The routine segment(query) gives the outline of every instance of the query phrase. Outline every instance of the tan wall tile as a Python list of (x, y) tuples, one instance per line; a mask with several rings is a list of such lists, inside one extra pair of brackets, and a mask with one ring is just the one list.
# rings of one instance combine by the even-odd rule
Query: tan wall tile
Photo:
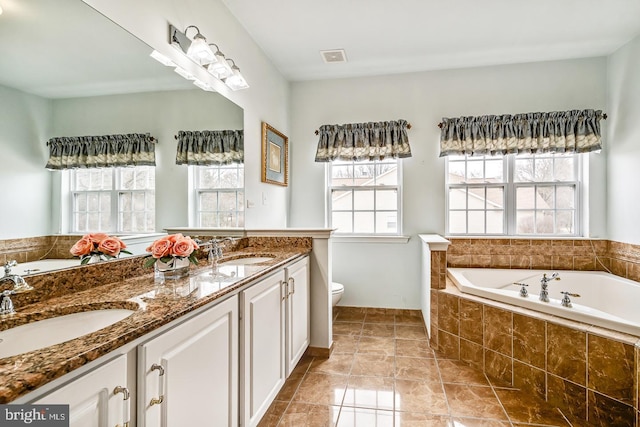
[(478, 369), (483, 370), (484, 366), (484, 354), (482, 345), (464, 339), (460, 339), (460, 360), (468, 363)]
[(534, 394), (540, 398), (545, 400), (546, 386), (546, 376), (545, 371), (520, 362), (514, 359), (513, 364), (513, 386)]
[(531, 246), (531, 240), (529, 239), (511, 239), (509, 243), (513, 246)]
[(490, 268), (491, 266), (491, 255), (471, 255), (470, 260), (469, 267), (476, 268)]
[(491, 258), (491, 268), (510, 268), (510, 257), (507, 255), (492, 255)]
[(547, 370), (551, 373), (581, 385), (586, 386), (586, 333), (551, 323), (547, 323)]
[(448, 357), (456, 359), (460, 359), (460, 341), (459, 337), (446, 332), (438, 328), (438, 350), (443, 354)]
[(634, 426), (636, 413), (633, 407), (609, 398), (591, 390), (588, 390), (588, 420), (591, 424), (603, 426)]
[(455, 335), (459, 335), (459, 321), (460, 317), (459, 304), (459, 299), (457, 296), (445, 293), (441, 293), (438, 298), (438, 328)]
[(527, 269), (531, 268), (531, 257), (527, 255), (511, 255), (510, 258), (510, 264), (511, 268), (520, 268)]
[(547, 401), (551, 404), (559, 408), (571, 418), (579, 420), (585, 420), (587, 416), (587, 401), (586, 388), (565, 380), (556, 376), (549, 374), (547, 377)]
[(638, 281), (640, 281), (640, 263), (628, 263), (627, 266), (627, 278), (631, 280)]
[(573, 267), (575, 270), (586, 271), (592, 271), (596, 269), (596, 263), (595, 256), (574, 256), (573, 261)]
[(518, 314), (513, 314), (513, 358), (541, 369), (546, 369), (546, 322), (542, 320)]
[(633, 346), (609, 339), (588, 334), (588, 387), (610, 397), (614, 398), (630, 405), (634, 405), (634, 377), (635, 369), (634, 360), (635, 356)]
[(569, 255), (552, 255), (552, 268), (562, 270), (573, 270), (573, 257)]
[(513, 385), (513, 360), (509, 357), (493, 351), (485, 349), (484, 354), (484, 369), (486, 374), (490, 377), (501, 382), (504, 385)]
[(512, 356), (512, 313), (508, 311), (493, 307), (484, 305), (483, 320), (484, 347), (508, 356)]
[(481, 345), (483, 344), (483, 306), (479, 303), (461, 298), (460, 301), (460, 337)]
[(464, 254), (466, 255), (449, 255), (447, 258), (447, 262), (449, 267), (456, 268), (461, 268), (468, 267), (471, 263), (471, 255)]
[(533, 255), (529, 258), (531, 258), (531, 268), (534, 269), (551, 269), (552, 267), (552, 257), (549, 255)]

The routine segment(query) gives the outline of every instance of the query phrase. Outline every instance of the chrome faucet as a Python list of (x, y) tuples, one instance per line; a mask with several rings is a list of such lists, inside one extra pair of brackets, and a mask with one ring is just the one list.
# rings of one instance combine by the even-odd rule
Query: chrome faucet
[(547, 277), (546, 272), (541, 279), (541, 289), (539, 297), (539, 300), (543, 302), (549, 302), (548, 289), (548, 283), (553, 280), (561, 280), (559, 276), (559, 273), (556, 272), (551, 275), (551, 277)]
[(0, 280), (0, 284), (7, 281), (13, 282), (13, 288), (9, 290), (5, 290), (0, 293), (0, 315), (3, 315), (15, 313), (14, 305), (10, 297), (12, 295), (32, 290), (33, 288), (19, 275), (11, 273), (11, 268), (17, 265), (17, 261), (13, 260), (8, 262), (4, 265), (4, 276)]
[(222, 258), (223, 254), (223, 248), (220, 244), (225, 241), (233, 241), (237, 239), (230, 237), (226, 237), (222, 238), (214, 238), (208, 241), (204, 241), (197, 239), (195, 240), (198, 245), (203, 248), (208, 248), (208, 260), (214, 267), (218, 259)]

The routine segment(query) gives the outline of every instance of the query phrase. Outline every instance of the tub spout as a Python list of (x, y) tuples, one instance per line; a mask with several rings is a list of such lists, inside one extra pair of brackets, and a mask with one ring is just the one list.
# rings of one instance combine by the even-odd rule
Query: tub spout
[(541, 289), (539, 297), (539, 300), (543, 302), (549, 302), (548, 289), (548, 283), (553, 280), (561, 280), (559, 276), (559, 273), (556, 272), (551, 275), (551, 277), (547, 277), (546, 272), (543, 276), (541, 280)]

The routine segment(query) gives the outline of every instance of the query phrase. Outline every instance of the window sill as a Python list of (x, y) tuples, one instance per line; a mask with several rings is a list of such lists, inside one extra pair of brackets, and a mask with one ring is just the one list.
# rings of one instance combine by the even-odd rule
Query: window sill
[(411, 236), (403, 235), (395, 235), (391, 236), (385, 235), (336, 235), (334, 234), (332, 238), (333, 241), (339, 243), (383, 243), (406, 244), (410, 240)]

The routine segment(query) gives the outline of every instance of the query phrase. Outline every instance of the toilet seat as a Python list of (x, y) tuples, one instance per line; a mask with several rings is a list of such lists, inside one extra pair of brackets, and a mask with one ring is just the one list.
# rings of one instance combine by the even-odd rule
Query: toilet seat
[(342, 293), (344, 290), (344, 285), (340, 283), (336, 282), (332, 282), (332, 293)]

